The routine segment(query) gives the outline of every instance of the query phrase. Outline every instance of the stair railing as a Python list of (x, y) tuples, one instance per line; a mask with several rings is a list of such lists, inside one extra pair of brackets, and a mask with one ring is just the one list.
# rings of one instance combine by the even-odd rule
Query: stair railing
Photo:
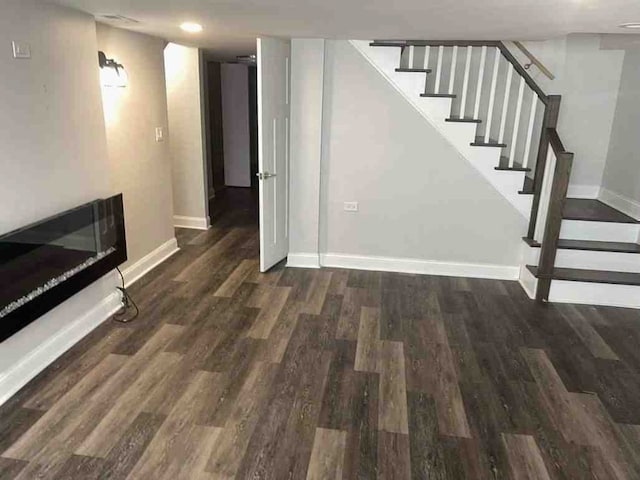
[[(533, 172), (531, 190), (524, 188), (522, 193), (533, 195), (527, 238), (542, 244), (538, 271), (540, 280), (536, 296), (538, 301), (546, 301), (549, 295), (562, 219), (574, 154), (565, 151), (556, 129), (558, 122), (561, 99), (560, 95), (546, 95), (524, 68), (501, 41), (436, 41), (410, 40), (406, 41), (374, 41), (372, 45), (402, 48), (400, 68), (427, 70), (435, 77), (424, 89), (427, 96), (454, 96), (456, 82), (463, 81), (459, 105), (453, 105), (454, 112), (458, 107), (459, 119), (480, 120), (482, 110), (486, 122), (483, 135), (484, 143), (501, 144), (508, 138), (508, 165), (500, 165), (508, 169)], [(473, 117), (466, 117), (468, 99), (473, 97)], [(499, 117), (497, 142), (491, 140), (491, 134), (495, 133), (494, 122)], [(495, 50), (489, 68), (491, 73), (487, 76), (487, 60), (491, 49)], [(483, 110), (483, 92), (488, 85), (489, 96)], [(539, 138), (537, 153), (532, 146), (535, 138)], [(527, 110), (524, 93), (532, 99)], [(474, 50), (480, 49), (480, 56), (473, 61)], [(523, 144), (520, 130), (527, 125)], [(506, 59), (506, 73), (502, 66)], [(432, 91), (426, 91), (432, 85)]]
[[(431, 71), (425, 89), (425, 94), (455, 97), (454, 93), (457, 89), (460, 93), (454, 103), (453, 109), (461, 119), (483, 121), (479, 126), (479, 136), (484, 143), (507, 144), (508, 150), (500, 167), (523, 171), (536, 170), (540, 156), (536, 155), (535, 144), (545, 128), (550, 97), (546, 95), (503, 43), (499, 41), (432, 41), (410, 40), (406, 41), (375, 41), (372, 45), (400, 47), (402, 51), (400, 68), (409, 69), (427, 69)], [(524, 193), (533, 193), (523, 188)]]

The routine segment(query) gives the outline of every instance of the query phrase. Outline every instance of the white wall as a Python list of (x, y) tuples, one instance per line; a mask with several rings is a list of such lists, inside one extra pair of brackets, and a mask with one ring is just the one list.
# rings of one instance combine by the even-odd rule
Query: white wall
[(601, 193), (604, 199), (616, 207), (635, 217), (640, 219), (640, 138), (639, 134), (640, 122), (640, 40), (635, 36), (610, 35), (605, 37), (603, 44), (604, 48), (625, 49), (625, 55), (608, 153)]
[[(106, 53), (108, 58), (114, 58), (125, 66), (129, 79), (127, 88), (102, 87), (102, 92), (105, 115), (108, 155), (113, 188), (124, 193), (125, 220), (129, 259), (124, 268), (133, 265), (152, 252), (174, 239), (171, 160), (168, 136), (167, 101), (164, 68), (164, 40), (98, 24), (97, 29), (98, 48)], [(155, 127), (161, 127), (168, 138), (161, 142), (156, 142)]]
[[(99, 83), (95, 23), (93, 17), (71, 10), (33, 0), (11, 0), (3, 2), (0, 24), (0, 143), (2, 150), (0, 157), (0, 234), (86, 202), (116, 193), (110, 184), (105, 132)], [(106, 317), (117, 305), (117, 296), (113, 295), (116, 277), (108, 275), (0, 344), (0, 403), (53, 359)], [(11, 55), (11, 40), (29, 42), (33, 58), (26, 60), (14, 60)]]
[(318, 264), (319, 241), (320, 181), (324, 64), (324, 40), (312, 39), (293, 39), (292, 43), (291, 62), (291, 120), (290, 155), (290, 251), (289, 259), (291, 263), (297, 261), (313, 266)]
[(207, 195), (206, 156), (204, 147), (205, 137), (203, 130), (203, 109), (204, 101), (201, 83), (201, 59), (198, 49), (169, 43), (164, 51), (167, 94), (169, 131), (172, 164), (174, 211), (174, 221), (176, 225), (208, 228), (209, 222)]
[(221, 84), (223, 127), (225, 185), (236, 187), (251, 187), (250, 159), (249, 100), (248, 65), (223, 63), (221, 67)]
[(538, 72), (535, 66), (531, 68), (533, 76), (547, 94), (561, 94), (562, 99), (558, 130), (566, 149), (575, 153), (572, 175), (570, 195), (582, 194), (595, 197), (602, 182), (610, 142), (624, 55), (623, 50), (605, 50), (601, 48), (602, 35), (594, 34), (573, 34), (566, 37), (542, 42), (524, 42), (525, 46), (549, 68), (556, 77), (552, 82)]
[[(502, 267), (499, 272), (511, 271), (520, 261), (521, 238), (526, 228), (524, 219), (497, 191), (442, 138), (347, 41), (326, 41), (322, 122), (322, 160), (320, 210), (320, 250), (325, 262), (364, 256), (377, 261), (380, 257), (429, 263), (488, 265)], [(303, 102), (309, 98), (317, 103), (319, 80), (300, 78), (295, 63), (301, 55), (293, 55), (292, 112), (302, 112), (306, 106)], [(303, 165), (312, 171), (317, 149), (311, 148), (308, 155), (295, 156), (301, 149), (292, 145), (292, 167)], [(315, 59), (312, 64), (317, 71), (322, 60), (319, 45), (294, 43), (296, 50), (304, 46)], [(302, 190), (292, 189), (292, 205), (304, 201), (313, 206), (314, 189), (308, 189), (310, 198), (302, 198)], [(299, 230), (310, 232), (303, 219), (291, 215), (291, 237)], [(343, 212), (344, 201), (359, 201), (359, 213)], [(293, 120), (297, 128), (306, 128), (313, 139), (318, 129), (311, 124), (299, 126), (300, 121)], [(310, 91), (305, 94), (299, 91), (306, 83)], [(474, 270), (464, 267), (458, 272)]]

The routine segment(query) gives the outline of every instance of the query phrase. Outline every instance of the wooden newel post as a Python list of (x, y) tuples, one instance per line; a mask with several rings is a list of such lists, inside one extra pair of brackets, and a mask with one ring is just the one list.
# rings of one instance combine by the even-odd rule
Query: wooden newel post
[(536, 301), (543, 302), (548, 300), (554, 268), (564, 209), (573, 161), (573, 153), (563, 152), (556, 152), (557, 160), (551, 190), (545, 230), (541, 248), (538, 270), (538, 285), (536, 295)]
[(546, 105), (541, 134), (534, 176), (533, 195), (533, 200), (527, 237), (532, 239), (534, 238), (538, 217), (538, 213), (546, 166), (549, 143), (549, 129), (554, 129), (557, 127), (561, 97), (560, 95), (550, 95)]

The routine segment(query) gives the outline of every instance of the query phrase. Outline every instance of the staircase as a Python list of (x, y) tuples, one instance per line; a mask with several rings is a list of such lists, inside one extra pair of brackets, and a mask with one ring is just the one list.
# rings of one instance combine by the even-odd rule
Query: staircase
[(594, 199), (575, 199), (566, 197), (574, 155), (565, 150), (556, 130), (561, 100), (559, 96), (546, 96), (501, 41), (351, 41), (352, 45), (376, 68), (404, 98), (530, 222), (524, 241), (520, 282), (531, 298), (543, 301), (608, 305), (640, 308), (640, 222)]

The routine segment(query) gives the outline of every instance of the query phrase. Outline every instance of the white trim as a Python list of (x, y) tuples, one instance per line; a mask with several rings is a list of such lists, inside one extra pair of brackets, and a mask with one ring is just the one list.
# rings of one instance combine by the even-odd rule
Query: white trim
[(640, 234), (640, 224), (589, 221), (575, 220), (562, 220), (560, 239), (585, 240), (600, 241), (623, 242), (636, 242)]
[(25, 385), (66, 351), (115, 313), (121, 306), (120, 294), (113, 292), (81, 317), (76, 319), (59, 331), (0, 377), (0, 406), (4, 403)]
[(176, 238), (173, 238), (164, 243), (141, 259), (127, 268), (122, 272), (125, 279), (125, 283), (127, 287), (131, 285), (144, 275), (160, 264), (179, 251), (179, 249)]
[(363, 256), (332, 253), (320, 254), (320, 266), (329, 267), (366, 270), (423, 274), (445, 276), (514, 280), (519, 278), (519, 266), (462, 263), (404, 258), (397, 258), (373, 256)]
[(537, 287), (537, 279), (533, 275), (526, 267), (526, 265), (522, 265), (520, 268), (520, 275), (518, 281), (523, 289), (530, 299), (535, 299)]
[[(557, 268), (563, 268), (591, 270), (636, 273), (640, 273), (640, 254), (634, 253), (629, 253), (605, 251), (577, 250), (559, 248), (557, 252), (554, 266)], [(540, 248), (527, 247), (528, 251), (525, 257), (527, 265), (539, 266), (539, 261), (541, 250)]]
[(551, 286), (549, 298), (549, 302), (583, 304), (640, 309), (640, 286), (610, 284), (553, 280)]
[(196, 217), (180, 216), (174, 215), (173, 219), (174, 227), (180, 228), (184, 228), (204, 230), (208, 230), (210, 227), (210, 217)]
[(598, 198), (600, 189), (599, 185), (569, 185), (568, 190), (567, 197), (572, 198), (590, 199), (594, 199)]
[(287, 267), (300, 268), (320, 268), (320, 258), (319, 254), (315, 253), (289, 253), (287, 257)]
[(604, 203), (640, 221), (640, 203), (637, 201), (614, 192), (603, 187), (600, 187), (598, 198)]

